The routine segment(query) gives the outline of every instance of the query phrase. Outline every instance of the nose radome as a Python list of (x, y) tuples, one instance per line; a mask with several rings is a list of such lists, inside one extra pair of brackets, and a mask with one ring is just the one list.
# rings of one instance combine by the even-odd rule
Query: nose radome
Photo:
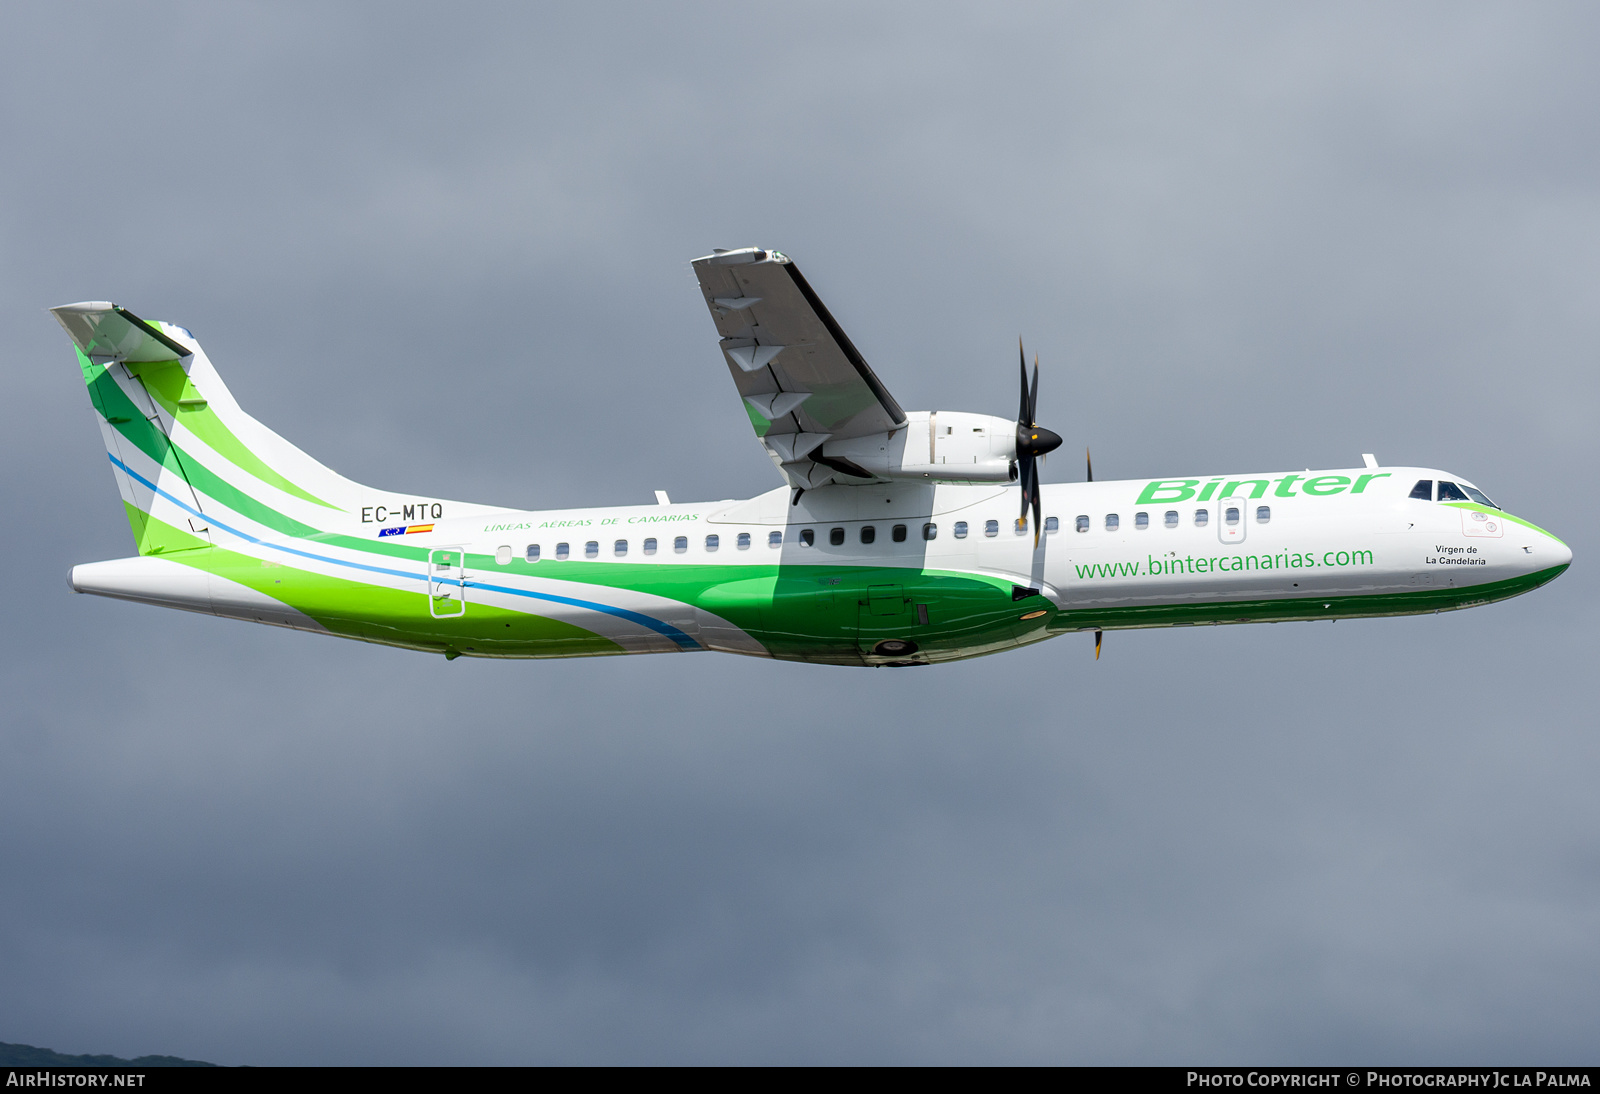
[(1570, 547), (1555, 537), (1550, 537), (1545, 547), (1544, 553), (1550, 558), (1549, 565), (1566, 567), (1570, 564), (1573, 556)]

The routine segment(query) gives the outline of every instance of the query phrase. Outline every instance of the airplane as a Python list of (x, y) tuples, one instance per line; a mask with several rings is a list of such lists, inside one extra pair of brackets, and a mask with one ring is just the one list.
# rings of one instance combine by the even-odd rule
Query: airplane
[(831, 665), (912, 667), (1007, 651), (1070, 632), (1094, 635), (1096, 659), (1105, 630), (1413, 615), (1479, 606), (1528, 592), (1560, 576), (1573, 557), (1561, 539), (1501, 509), (1463, 476), (1436, 468), (1384, 466), (1367, 453), (1361, 467), (1092, 481), (1040, 484), (1040, 465), (1062, 438), (1037, 424), (1038, 362), (1029, 385), (1025, 355), (1017, 419), (954, 411), (903, 411), (790, 258), (773, 249), (718, 249), (692, 264), (742, 406), (783, 484), (749, 500), (677, 504), (657, 490), (655, 504), (538, 511), (515, 510), (373, 488), (342, 477), (242, 411), (190, 331), (102, 301), (50, 309), (71, 338), (139, 553), (71, 568), (72, 590), (456, 657), (541, 658), (712, 651)]

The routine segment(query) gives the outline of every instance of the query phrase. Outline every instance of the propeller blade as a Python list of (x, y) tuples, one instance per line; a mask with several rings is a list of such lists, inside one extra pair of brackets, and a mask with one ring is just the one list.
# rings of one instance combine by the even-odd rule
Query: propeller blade
[(1103, 630), (1097, 629), (1095, 632), (1095, 658), (1098, 662), (1100, 658), (1103, 634)]
[(1035, 489), (1034, 483), (1037, 478), (1035, 469), (1036, 463), (1032, 453), (1019, 446), (1018, 459), (1018, 479), (1020, 488), (1021, 508), (1019, 514), (1019, 519), (1026, 517), (1032, 495)]
[(1039, 364), (1036, 355), (1031, 386), (1028, 379), (1025, 352), (1019, 336), (1019, 365), (1021, 386), (1019, 412), (1016, 428), (1016, 456), (1020, 498), (1019, 526), (1032, 509), (1036, 549), (1041, 531), (1042, 509), (1040, 474), (1043, 457), (1062, 444), (1061, 436), (1035, 424), (1040, 376)]
[(1034, 544), (1036, 550), (1039, 545), (1042, 527), (1041, 508), (1041, 493), (1038, 482), (1039, 474), (1038, 462), (1033, 467), (1034, 488), (1032, 494), (1032, 501)]
[(1033, 422), (1028, 401), (1028, 384), (1025, 354), (1021, 337), (1019, 335), (1019, 365), (1021, 381), (1020, 385), (1021, 393), (1018, 420), (1020, 428), (1024, 423), (1030, 426)]
[(1027, 421), (1030, 428), (1036, 425), (1037, 419), (1037, 401), (1039, 381), (1039, 369), (1038, 360), (1036, 354), (1031, 392), (1028, 397)]
[(1038, 485), (1038, 471), (1049, 454), (1061, 447), (1061, 437), (1038, 424), (1038, 354), (1034, 354), (1034, 383), (1027, 382), (1027, 352), (1022, 347), (1022, 338), (1016, 339), (1016, 364), (1023, 389), (1016, 411), (1016, 473), (1023, 508), (1016, 518), (1019, 527), (1027, 517), (1027, 510), (1034, 509), (1034, 546), (1037, 550), (1043, 517), (1043, 502)]
[(1089, 448), (1086, 446), (1086, 458), (1087, 482), (1093, 482), (1092, 465), (1092, 459)]

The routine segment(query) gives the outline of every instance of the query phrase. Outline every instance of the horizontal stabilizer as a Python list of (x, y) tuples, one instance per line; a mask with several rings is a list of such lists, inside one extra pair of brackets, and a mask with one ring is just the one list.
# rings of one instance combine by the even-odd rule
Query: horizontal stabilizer
[(85, 356), (133, 363), (169, 361), (191, 355), (194, 351), (130, 312), (110, 302), (96, 301), (71, 304), (49, 309)]

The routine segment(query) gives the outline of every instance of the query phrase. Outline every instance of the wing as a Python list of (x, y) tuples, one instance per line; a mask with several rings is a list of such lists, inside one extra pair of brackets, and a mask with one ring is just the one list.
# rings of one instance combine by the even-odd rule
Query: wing
[(693, 261), (695, 273), (721, 338), (721, 349), (760, 440), (792, 487), (806, 489), (834, 481), (871, 480), (875, 476), (848, 461), (828, 458), (821, 449), (825, 441), (893, 433), (905, 425), (907, 418), (790, 259), (776, 251), (748, 248), (717, 252)]

